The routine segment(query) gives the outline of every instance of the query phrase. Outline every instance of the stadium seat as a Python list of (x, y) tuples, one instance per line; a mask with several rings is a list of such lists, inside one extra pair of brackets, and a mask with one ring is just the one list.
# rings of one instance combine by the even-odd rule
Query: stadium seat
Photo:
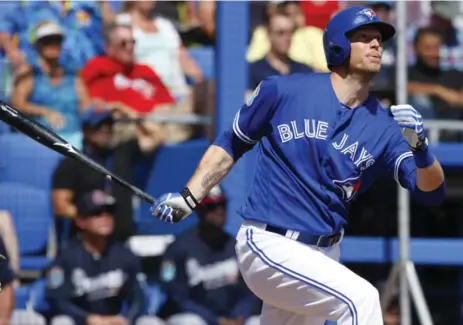
[(15, 308), (18, 309), (26, 309), (27, 303), (29, 299), (30, 290), (30, 286), (20, 286), (16, 288), (15, 289)]
[[(178, 191), (182, 189), (195, 170), (200, 159), (209, 145), (209, 141), (201, 139), (202, 140), (194, 140), (174, 145), (168, 145), (159, 150), (158, 154), (154, 162), (153, 167), (146, 186), (146, 191), (155, 197), (166, 192), (174, 191)], [(143, 235), (157, 235), (170, 234), (175, 235), (180, 233), (189, 228), (197, 222), (196, 216), (194, 215), (185, 220), (181, 223), (175, 225), (171, 225), (161, 221), (152, 216), (149, 211), (149, 204), (143, 202), (140, 207), (138, 218), (140, 220), (138, 224), (138, 234)], [(182, 165), (173, 165), (173, 163), (177, 163)]]
[(7, 133), (10, 133), (10, 126), (2, 121), (0, 121), (0, 135)]
[(50, 313), (51, 313), (51, 309), (45, 298), (46, 280), (42, 279), (39, 279), (35, 281), (30, 285), (29, 298), (27, 302), (27, 307), (36, 312), (41, 314), (45, 316)]
[(195, 47), (187, 50), (193, 59), (194, 59), (201, 69), (206, 80), (213, 80), (215, 77), (215, 52), (213, 47)]
[(0, 181), (7, 182), (13, 182), (25, 184), (37, 188), (43, 189), (48, 191), (51, 187), (51, 179), (54, 170), (62, 156), (52, 150), (45, 147), (31, 139), (19, 133), (8, 133), (0, 136)]
[(18, 241), (20, 252), (20, 263), (21, 270), (39, 270), (49, 262), (44, 255), (45, 250), (48, 242), (49, 231), (52, 224), (52, 211), (49, 191), (37, 189), (23, 184), (13, 183), (0, 183), (0, 209), (6, 210), (11, 213), (18, 237)]

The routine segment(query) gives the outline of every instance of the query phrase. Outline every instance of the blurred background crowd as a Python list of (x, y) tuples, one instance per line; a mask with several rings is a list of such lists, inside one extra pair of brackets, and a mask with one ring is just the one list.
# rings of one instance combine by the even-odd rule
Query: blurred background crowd
[[(0, 253), (7, 258), (0, 261), (0, 324), (107, 325), (149, 324), (230, 325), (259, 324), (260, 301), (250, 293), (240, 278), (234, 254), (234, 232), (239, 221), (235, 213), (242, 189), (232, 182), (213, 189), (189, 221), (175, 226), (164, 225), (149, 215), (148, 205), (94, 171), (68, 158), (61, 157), (0, 122)], [(154, 195), (181, 189), (193, 171), (203, 152), (219, 130), (215, 121), (227, 108), (220, 105), (217, 81), (224, 72), (216, 59), (225, 54), (218, 45), (222, 39), (234, 40), (222, 30), (218, 10), (223, 3), (214, 1), (0, 1), (0, 99), (58, 133), (61, 137), (116, 174)], [(461, 152), (463, 105), (463, 6), (461, 1), (424, 1), (407, 1), (407, 81), (408, 101), (426, 118), (425, 125), (433, 128), (431, 139), (442, 151), (450, 191), (445, 203), (437, 209), (411, 207), (411, 230), (414, 237), (439, 239), (442, 250), (437, 252), (431, 242), (420, 251), (421, 261), (417, 267), (435, 324), (463, 324), (463, 281), (460, 254), (462, 247), (459, 241), (449, 241), (463, 235)], [(233, 61), (246, 63), (245, 85), (239, 101), (225, 105), (238, 108), (263, 78), (273, 75), (327, 72), (322, 41), (324, 26), (338, 10), (358, 3), (371, 7), (382, 20), (396, 23), (396, 3), (392, 1), (345, 1), (247, 1), (246, 46)], [(397, 254), (389, 240), (397, 237), (397, 190), (394, 181), (383, 179), (353, 203), (348, 238), (382, 238), (384, 244), (371, 260), (361, 258), (365, 246), (351, 244), (345, 264), (382, 289)], [(396, 77), (397, 47), (395, 38), (384, 45), (382, 70), (372, 82), (372, 90), (386, 107), (396, 102)], [(400, 325), (398, 299), (385, 309), (385, 325)], [(242, 17), (227, 17), (230, 22), (243, 25)], [(441, 257), (441, 265), (434, 265), (431, 255)]]

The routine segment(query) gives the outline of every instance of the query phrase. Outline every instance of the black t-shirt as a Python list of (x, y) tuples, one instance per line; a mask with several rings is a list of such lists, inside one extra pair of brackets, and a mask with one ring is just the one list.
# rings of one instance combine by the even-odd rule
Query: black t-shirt
[[(249, 73), (248, 86), (248, 90), (254, 90), (262, 80), (266, 79), (267, 77), (281, 75), (281, 73), (270, 65), (266, 58), (262, 59), (249, 64)], [(312, 73), (313, 69), (305, 64), (289, 59), (289, 74), (300, 73)]]
[[(408, 80), (411, 82), (417, 82), (431, 84), (438, 84), (448, 89), (457, 90), (463, 90), (463, 73), (457, 70), (431, 71), (417, 66), (413, 66), (408, 68)], [(461, 110), (452, 107), (445, 101), (437, 97), (432, 96), (432, 100), (436, 110), (437, 118), (444, 119), (461, 119), (463, 116)]]
[[(124, 241), (132, 235), (134, 230), (132, 204), (132, 193), (128, 190), (113, 182), (108, 181), (102, 174), (97, 172), (83, 164), (70, 158), (65, 158), (59, 164), (53, 175), (53, 189), (66, 189), (71, 190), (74, 194), (74, 203), (87, 192), (97, 189), (106, 190), (117, 200), (117, 206), (114, 214), (115, 222), (114, 239)], [(126, 181), (131, 182), (132, 176), (132, 169), (137, 160), (142, 157), (142, 153), (137, 141), (133, 140), (121, 145), (114, 149), (113, 153), (106, 158), (88, 155), (93, 159)]]

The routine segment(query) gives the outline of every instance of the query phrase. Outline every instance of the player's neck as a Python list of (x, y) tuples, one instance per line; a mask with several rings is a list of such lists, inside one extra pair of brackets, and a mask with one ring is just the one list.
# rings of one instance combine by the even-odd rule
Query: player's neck
[(345, 74), (345, 75), (334, 72), (331, 75), (332, 86), (336, 95), (341, 103), (349, 107), (353, 108), (358, 106), (365, 102), (369, 95), (369, 86), (370, 80), (353, 75), (349, 74)]
[(88, 234), (82, 234), (82, 240), (84, 248), (90, 253), (95, 254), (101, 254), (105, 249), (107, 245), (107, 238), (105, 237), (99, 236), (95, 236)]

